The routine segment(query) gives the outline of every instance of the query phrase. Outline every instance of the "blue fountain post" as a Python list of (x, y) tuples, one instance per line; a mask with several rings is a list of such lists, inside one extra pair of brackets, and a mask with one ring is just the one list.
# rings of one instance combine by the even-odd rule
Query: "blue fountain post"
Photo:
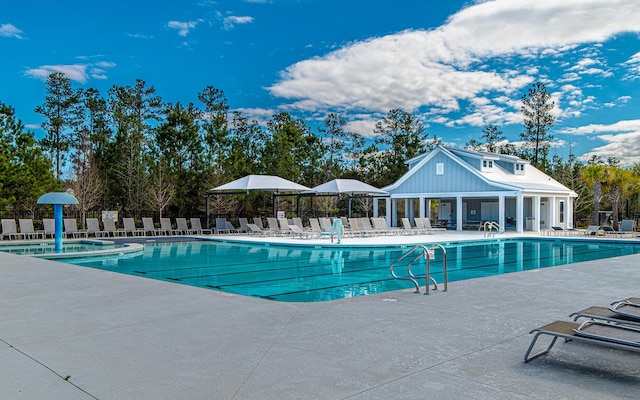
[(54, 240), (54, 249), (56, 253), (62, 252), (63, 221), (63, 205), (68, 204), (78, 204), (78, 200), (72, 194), (65, 192), (51, 192), (41, 196), (38, 200), (36, 204), (52, 204), (54, 207), (55, 233)]
[(54, 245), (54, 249), (56, 253), (62, 252), (62, 247), (63, 225), (63, 209), (62, 204), (54, 204), (54, 212), (55, 228)]

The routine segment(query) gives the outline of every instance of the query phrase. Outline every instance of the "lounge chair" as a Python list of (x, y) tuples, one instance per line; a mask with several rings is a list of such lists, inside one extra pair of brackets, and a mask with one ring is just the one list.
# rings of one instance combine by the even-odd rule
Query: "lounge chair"
[(403, 218), (401, 219), (405, 235), (406, 234), (412, 235), (415, 234), (419, 234), (419, 230), (415, 228), (413, 228), (409, 219), (407, 218)]
[(206, 234), (212, 234), (212, 229), (204, 228), (202, 228), (200, 218), (196, 217), (192, 217), (191, 219), (190, 217), (191, 227), (192, 231), (199, 235)]
[(265, 228), (261, 217), (254, 217), (253, 219), (253, 223), (257, 226), (262, 230), (266, 229)]
[(588, 308), (571, 314), (570, 317), (572, 317), (575, 322), (582, 318), (605, 321), (613, 323), (632, 325), (640, 327), (640, 305), (634, 305), (625, 304), (630, 307), (625, 307), (624, 302), (619, 302), (608, 308), (607, 307), (593, 306)]
[(160, 218), (160, 226), (161, 224), (160, 230), (166, 235), (172, 235), (174, 231), (173, 230), (170, 218)]
[(289, 223), (288, 219), (284, 218), (278, 218), (278, 229), (277, 233), (283, 235), (288, 235), (292, 233), (292, 232), (289, 227)]
[(100, 230), (99, 222), (98, 218), (86, 218), (87, 234), (88, 235), (92, 235), (95, 237), (99, 237), (104, 235), (104, 232)]
[(227, 228), (227, 223), (226, 218), (216, 218), (216, 222), (215, 233), (218, 234), (230, 233), (230, 231), (228, 227)]
[(176, 218), (176, 228), (175, 232), (179, 232), (179, 233), (184, 235), (193, 233), (193, 230), (189, 228), (187, 222), (186, 218)]
[(247, 226), (249, 235), (258, 235), (263, 236), (268, 234), (272, 234), (270, 230), (264, 230), (257, 226), (256, 224), (248, 223)]
[(590, 226), (588, 226), (584, 233), (587, 236), (597, 236), (600, 229), (600, 226), (592, 225)]
[(75, 218), (66, 218), (63, 220), (64, 226), (64, 236), (68, 238), (70, 234), (74, 238), (83, 237), (81, 236), (88, 237), (88, 234), (86, 230), (79, 230), (77, 226), (77, 222)]
[(2, 228), (2, 232), (0, 235), (0, 240), (4, 239), (4, 237), (9, 237), (7, 238), (11, 239), (23, 237), (25, 236), (20, 233), (18, 233), (16, 224), (15, 219), (2, 219), (1, 222)]
[(136, 228), (134, 219), (129, 217), (127, 218), (123, 218), (124, 234), (124, 236), (128, 236), (130, 232), (132, 236), (136, 236), (140, 235), (141, 237), (145, 233), (143, 228)]
[(291, 233), (294, 237), (306, 238), (310, 238), (314, 235), (312, 232), (303, 230), (298, 226), (294, 224), (291, 224), (287, 226), (290, 229)]
[(620, 229), (620, 233), (626, 235), (633, 236), (635, 233), (634, 228), (635, 224), (635, 220), (622, 220), (621, 222)]
[[(305, 228), (303, 224), (302, 219), (299, 217), (294, 217), (293, 220), (293, 224), (297, 226), (302, 230), (305, 230)], [(344, 223), (343, 224), (344, 226)]]
[(164, 231), (155, 227), (155, 222), (154, 224), (153, 218), (147, 217), (143, 217), (142, 220), (143, 225), (144, 235), (151, 235), (156, 236), (162, 234), (164, 234)]
[(243, 217), (239, 218), (239, 232), (242, 233), (247, 233), (249, 232), (248, 223), (248, 219), (246, 218), (241, 218)]
[[(557, 321), (533, 330), (529, 334), (535, 333), (530, 345), (525, 354), (524, 361), (529, 362), (548, 353), (555, 344), (558, 338), (563, 338), (569, 341), (577, 341), (619, 349), (640, 352), (640, 328), (624, 325), (613, 324), (606, 322), (590, 320), (581, 324), (573, 322), (561, 321)], [(532, 355), (531, 354), (539, 337), (544, 335), (552, 337), (551, 342), (547, 348)]]
[(276, 234), (280, 233), (280, 228), (278, 224), (278, 220), (275, 218), (271, 217), (267, 217), (267, 225), (269, 230), (273, 232), (272, 233)]
[(103, 231), (105, 236), (114, 236), (112, 237), (118, 236), (122, 236), (124, 233), (124, 231), (116, 227), (116, 223), (113, 219), (109, 218), (107, 218), (103, 220), (104, 229)]
[(233, 225), (234, 224), (229, 221), (226, 221), (226, 229), (227, 229), (229, 233), (238, 233), (241, 231)]
[(19, 219), (20, 233), (25, 239), (36, 239), (40, 238), (44, 239), (44, 231), (35, 231), (33, 224), (33, 219)]
[(430, 219), (425, 217), (426, 218), (421, 218), (422, 221), (425, 228), (428, 232), (439, 231), (446, 231), (446, 228), (438, 227), (433, 227), (431, 224)]
[(55, 234), (55, 221), (54, 219), (45, 218), (43, 221), (44, 233), (45, 239), (48, 237), (54, 238)]

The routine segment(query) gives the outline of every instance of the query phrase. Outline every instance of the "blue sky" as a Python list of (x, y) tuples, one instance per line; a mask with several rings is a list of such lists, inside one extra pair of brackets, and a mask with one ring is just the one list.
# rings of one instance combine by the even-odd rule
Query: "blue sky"
[(14, 107), (19, 118), (41, 138), (40, 117), (32, 111), (44, 101), (46, 76), (53, 71), (65, 72), (76, 88), (97, 88), (104, 94), (113, 85), (134, 85), (136, 77), (147, 81), (166, 102), (197, 102), (197, 92), (210, 85), (225, 91), (230, 107), (262, 122), (281, 110), (318, 125), (328, 112), (338, 112), (350, 122), (347, 128), (372, 138), (373, 126), (391, 109), (400, 107), (419, 116), (430, 136), (437, 135), (447, 144), (461, 147), (471, 139), (478, 139), (484, 126), (495, 123), (512, 143), (518, 141), (522, 126), (520, 99), (533, 82), (542, 81), (553, 96), (557, 121), (552, 131), (556, 139), (550, 153), (565, 157), (571, 152), (585, 158), (593, 154), (618, 157), (625, 166), (640, 162), (640, 5), (637, 0), (572, 0), (418, 1), (338, 0), (120, 1), (68, 1), (60, 2), (40, 1), (8, 2), (0, 10), (1, 101)]

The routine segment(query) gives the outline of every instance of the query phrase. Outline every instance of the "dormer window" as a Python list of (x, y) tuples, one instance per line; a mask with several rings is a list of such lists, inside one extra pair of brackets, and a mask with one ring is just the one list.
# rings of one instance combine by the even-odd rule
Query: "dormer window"
[(482, 171), (492, 171), (493, 169), (493, 160), (482, 160)]
[(516, 163), (515, 166), (515, 174), (523, 175), (524, 173), (525, 165), (522, 163)]

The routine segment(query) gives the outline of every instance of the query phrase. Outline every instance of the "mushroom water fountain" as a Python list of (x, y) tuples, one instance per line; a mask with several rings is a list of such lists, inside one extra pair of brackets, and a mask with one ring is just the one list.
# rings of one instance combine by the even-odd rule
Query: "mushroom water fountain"
[(55, 233), (54, 238), (54, 249), (56, 253), (62, 252), (63, 221), (63, 205), (74, 204), (79, 204), (77, 198), (66, 192), (51, 192), (41, 196), (38, 200), (36, 204), (52, 204), (54, 207)]

